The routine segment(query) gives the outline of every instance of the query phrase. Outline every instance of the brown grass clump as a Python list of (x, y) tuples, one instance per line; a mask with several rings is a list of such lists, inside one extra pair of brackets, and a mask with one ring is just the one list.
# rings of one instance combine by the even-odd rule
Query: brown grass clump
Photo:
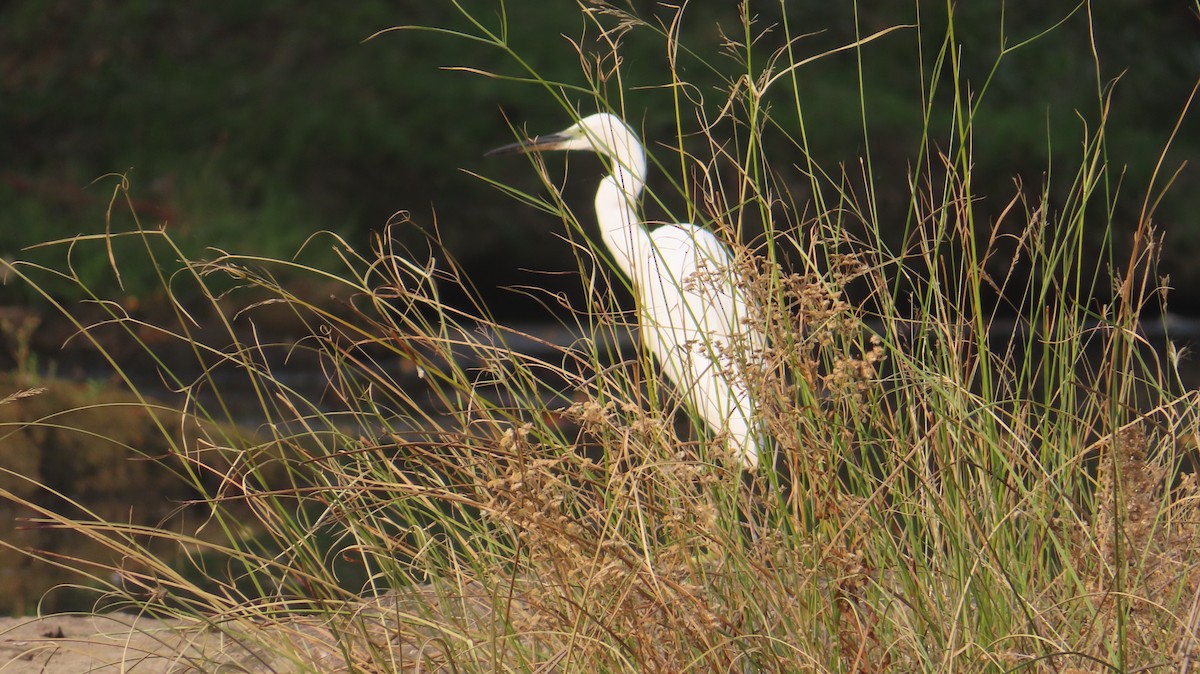
[(1124, 428), (1098, 446), (1092, 519), (1075, 534), (1075, 550), (1088, 595), (1078, 599), (1090, 605), (1093, 613), (1076, 646), (1079, 652), (1096, 652), (1107, 644), (1124, 643), (1132, 659), (1142, 662), (1167, 661), (1181, 662), (1195, 646), (1195, 624), (1185, 615), (1162, 610), (1164, 606), (1186, 607), (1189, 598), (1200, 596), (1200, 570), (1194, 554), (1200, 547), (1200, 503), (1195, 472), (1180, 475), (1165, 459), (1174, 455), (1161, 445), (1175, 439), (1148, 431), (1148, 421), (1142, 420)]

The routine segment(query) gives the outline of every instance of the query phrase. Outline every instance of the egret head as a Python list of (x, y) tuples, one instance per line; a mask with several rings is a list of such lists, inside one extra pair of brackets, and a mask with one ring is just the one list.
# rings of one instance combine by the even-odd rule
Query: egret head
[(536, 136), (532, 138), (488, 151), (485, 156), (558, 150), (580, 150), (591, 151), (611, 157), (620, 165), (633, 167), (644, 163), (642, 148), (633, 130), (617, 116), (607, 113), (598, 113), (583, 118), (577, 123), (560, 132)]

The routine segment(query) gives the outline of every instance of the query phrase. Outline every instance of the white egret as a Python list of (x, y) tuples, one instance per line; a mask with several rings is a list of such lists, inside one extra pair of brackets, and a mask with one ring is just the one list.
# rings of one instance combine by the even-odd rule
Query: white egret
[(594, 201), (602, 239), (619, 267), (630, 278), (638, 306), (642, 340), (697, 414), (718, 434), (724, 434), (730, 449), (746, 469), (755, 469), (764, 445), (755, 422), (755, 410), (742, 365), (764, 341), (760, 332), (751, 326), (747, 300), (738, 283), (731, 250), (709, 231), (688, 223), (662, 225), (648, 231), (638, 217), (637, 201), (646, 184), (646, 154), (633, 129), (613, 114), (601, 113), (588, 116), (561, 132), (539, 136), (490, 151), (488, 155), (558, 150), (588, 150), (609, 158), (612, 174), (602, 179)]

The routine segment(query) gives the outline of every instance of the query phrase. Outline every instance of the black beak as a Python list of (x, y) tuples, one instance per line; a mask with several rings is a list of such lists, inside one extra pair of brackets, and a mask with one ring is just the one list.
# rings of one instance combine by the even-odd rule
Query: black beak
[(524, 154), (541, 150), (551, 150), (556, 149), (570, 138), (560, 132), (538, 136), (522, 141), (499, 147), (485, 152), (484, 157), (515, 154)]

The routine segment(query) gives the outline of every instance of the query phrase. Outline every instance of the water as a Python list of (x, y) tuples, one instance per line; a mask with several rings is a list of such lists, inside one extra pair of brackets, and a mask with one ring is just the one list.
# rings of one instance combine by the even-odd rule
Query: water
[[(0, 487), (39, 506), (61, 510), (67, 498), (81, 503), (102, 519), (187, 531), (203, 521), (203, 508), (183, 506), (200, 495), (151, 461), (126, 460), (134, 456), (164, 457), (172, 451), (155, 424), (156, 417), (135, 404), (121, 404), (134, 399), (97, 382), (113, 382), (112, 368), (94, 358), (77, 362), (58, 362), (57, 371), (71, 373), (77, 382), (49, 381), (51, 391), (15, 405), (0, 406), (4, 468), (51, 485), (61, 496), (49, 494), (10, 474), (0, 481)], [(362, 416), (335, 414), (347, 409), (338, 392), (354, 388), (346, 382), (331, 383), (328, 361), (304, 345), (280, 344), (254, 356), (255, 365), (279, 384), (279, 391), (253, 386), (263, 378), (248, 376), (245, 369), (213, 357), (211, 366), (201, 367), (189, 349), (163, 350), (162, 357), (177, 380), (197, 384), (185, 393), (163, 374), (164, 365), (131, 356), (119, 364), (136, 389), (172, 405), (207, 410), (210, 415), (254, 433), (303, 433), (316, 415), (326, 415), (354, 437), (381, 434), (409, 421), (398, 417), (386, 427), (363, 428)], [(0, 549), (0, 613), (32, 612), (50, 587), (78, 578), (30, 559), (21, 549), (39, 550), (119, 567), (126, 561), (83, 536), (31, 521), (32, 510), (11, 505), (0, 507), (0, 539), (10, 545)], [(561, 363), (563, 350), (580, 343), (586, 336), (559, 326), (525, 325), (502, 335), (483, 328), (461, 334), (452, 356), (467, 370), (483, 369), (489, 348), (502, 342), (509, 348), (553, 364)], [(1164, 356), (1168, 331), (1177, 350), (1200, 341), (1200, 320), (1169, 315), (1164, 321), (1148, 321), (1140, 333), (1143, 340)], [(376, 369), (407, 391), (427, 390), (429, 373), (423, 373), (406, 360), (380, 349), (365, 370)], [(40, 610), (89, 610), (95, 595), (62, 588), (50, 593)], [(1029, 326), (1010, 323), (993, 325), (991, 337), (998, 348), (1025, 337)], [(615, 359), (635, 356), (634, 336), (629, 334), (602, 345)], [(1180, 373), (1185, 387), (1200, 385), (1200, 361), (1184, 357)], [(476, 392), (498, 405), (503, 402), (501, 389), (490, 385)], [(179, 416), (160, 412), (157, 419), (173, 432), (178, 430)], [(54, 416), (61, 410), (77, 407), (93, 410), (76, 417)], [(20, 421), (45, 417), (45, 424), (23, 429)], [(213, 491), (219, 487), (219, 475), (205, 477)], [(566, 404), (570, 391), (564, 388), (562, 397), (547, 404)], [(72, 425), (91, 428), (93, 435), (68, 430)], [(6, 388), (19, 388), (19, 382), (10, 380)], [(297, 416), (288, 405), (301, 407)], [(563, 381), (549, 387), (567, 387)]]

